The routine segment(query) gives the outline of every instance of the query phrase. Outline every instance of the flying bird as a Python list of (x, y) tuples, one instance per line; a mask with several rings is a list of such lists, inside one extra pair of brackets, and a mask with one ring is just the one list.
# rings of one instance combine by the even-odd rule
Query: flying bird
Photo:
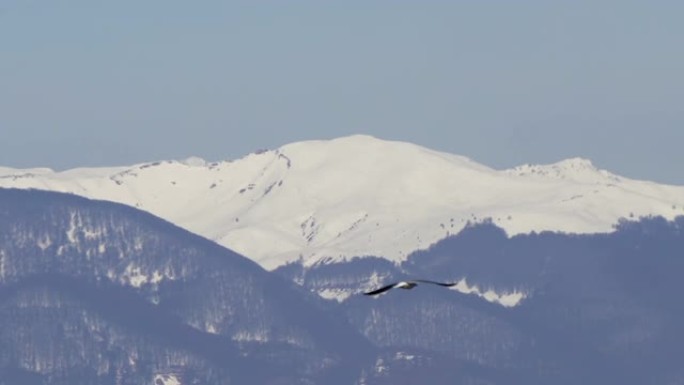
[(378, 289), (364, 293), (364, 295), (372, 296), (380, 294), (392, 289), (396, 288), (403, 289), (407, 290), (412, 289), (420, 283), (427, 283), (441, 286), (446, 287), (451, 287), (457, 285), (457, 283), (447, 283), (431, 281), (429, 280), (416, 279), (414, 280), (408, 280), (396, 282), (382, 287)]

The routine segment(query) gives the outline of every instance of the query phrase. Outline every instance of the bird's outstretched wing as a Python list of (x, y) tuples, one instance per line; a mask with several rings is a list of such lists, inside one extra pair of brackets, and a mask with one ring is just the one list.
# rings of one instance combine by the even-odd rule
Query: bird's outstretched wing
[(459, 283), (451, 282), (440, 282), (428, 280), (419, 279), (415, 279), (414, 282), (426, 283), (433, 284), (445, 287), (452, 287), (457, 285)]
[(380, 294), (391, 289), (396, 286), (396, 283), (392, 283), (392, 284), (384, 286), (380, 288), (369, 292), (365, 292), (364, 295), (368, 295), (371, 296), (375, 295)]

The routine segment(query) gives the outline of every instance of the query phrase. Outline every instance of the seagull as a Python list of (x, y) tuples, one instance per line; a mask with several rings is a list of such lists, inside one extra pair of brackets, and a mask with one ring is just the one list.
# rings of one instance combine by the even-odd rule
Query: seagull
[(431, 281), (429, 280), (416, 279), (414, 280), (409, 280), (396, 282), (382, 287), (378, 289), (368, 292), (362, 293), (365, 295), (372, 296), (380, 294), (385, 292), (391, 289), (398, 288), (408, 290), (412, 289), (420, 283), (427, 283), (441, 286), (446, 287), (452, 287), (458, 284), (456, 283), (447, 283)]

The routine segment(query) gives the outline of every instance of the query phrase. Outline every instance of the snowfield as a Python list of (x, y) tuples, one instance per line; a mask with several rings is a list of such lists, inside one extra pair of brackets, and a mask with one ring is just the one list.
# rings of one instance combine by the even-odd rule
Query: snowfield
[(684, 186), (672, 186), (624, 178), (596, 168), (589, 160), (576, 158), (549, 165), (525, 165), (506, 170), (495, 170), (461, 156), (435, 151), (409, 143), (380, 140), (371, 136), (357, 135), (326, 141), (308, 141), (289, 144), (278, 149), (254, 153), (233, 161), (209, 162), (194, 157), (183, 161), (165, 161), (122, 167), (80, 168), (57, 172), (45, 168), (27, 169), (0, 168), (0, 187), (33, 188), (73, 193), (91, 198), (121, 202), (150, 212), (232, 249), (271, 269), (299, 259), (306, 265), (340, 261), (356, 256), (374, 255), (398, 262), (415, 250), (423, 249), (451, 234), (457, 233), (468, 223), (490, 219), (510, 235), (548, 230), (575, 233), (610, 232), (620, 219), (659, 214), (668, 219), (684, 214)]

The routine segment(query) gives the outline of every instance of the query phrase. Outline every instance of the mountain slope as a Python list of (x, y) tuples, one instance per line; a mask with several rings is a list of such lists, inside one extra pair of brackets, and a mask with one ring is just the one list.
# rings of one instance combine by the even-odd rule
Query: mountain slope
[(355, 326), (378, 346), (403, 348), (403, 354), (419, 356), (421, 351), (439, 352), (464, 361), (484, 365), (503, 376), (499, 383), (554, 384), (602, 383), (639, 384), (649, 383), (676, 384), (684, 380), (680, 357), (684, 348), (684, 307), (680, 298), (681, 275), (684, 270), (684, 215), (669, 221), (656, 217), (622, 222), (613, 233), (573, 235), (547, 232), (507, 237), (503, 230), (490, 223), (474, 225), (426, 250), (414, 253), (398, 266), (376, 258), (360, 258), (347, 262), (303, 268), (296, 263), (275, 270), (314, 290), (343, 293), (377, 278), (376, 287), (410, 277), (429, 277), (440, 281), (453, 282), (464, 278), (484, 291), (507, 292), (517, 290), (527, 295), (515, 307), (503, 307), (457, 291), (431, 285), (420, 285), (411, 291), (397, 290), (375, 297), (353, 295), (340, 303)]
[[(262, 269), (255, 263), (198, 236), (132, 207), (52, 192), (0, 189), (0, 346), (0, 384), (188, 384), (195, 383), (382, 384), (410, 382), (482, 384), (681, 383), (684, 309), (679, 297), (680, 276), (684, 268), (684, 215), (669, 222), (660, 217), (621, 222), (613, 233), (577, 235), (547, 232), (509, 236), (492, 222), (473, 225), (398, 264), (382, 258), (355, 258), (344, 263), (320, 264), (308, 268), (297, 262), (276, 269), (286, 280)], [(447, 288), (424, 284), (411, 291), (394, 291), (378, 297), (351, 295), (366, 285), (378, 285), (404, 278), (422, 276), (451, 282), (467, 276), (469, 284), (502, 293), (518, 290), (526, 296), (516, 307), (505, 307)], [(324, 301), (306, 292), (310, 290), (347, 292), (343, 302)]]
[[(358, 376), (361, 365), (373, 355), (373, 347), (322, 300), (290, 282), (264, 270), (255, 263), (227, 249), (140, 210), (112, 202), (88, 200), (74, 195), (32, 190), (0, 189), (0, 338), (3, 348), (0, 354), (0, 372), (12, 378), (34, 378), (36, 383), (47, 384), (90, 383), (120, 383), (113, 380), (121, 370), (128, 383), (141, 383), (140, 378), (150, 382), (154, 376), (182, 372), (188, 384), (195, 378), (204, 383), (266, 383), (277, 380), (289, 383), (348, 383)], [(205, 373), (195, 377), (187, 373)]]
[(411, 252), (423, 249), (475, 222), (488, 218), (511, 235), (549, 230), (576, 233), (610, 232), (619, 219), (655, 215), (671, 218), (684, 214), (684, 188), (627, 179), (596, 168), (586, 159), (571, 159), (550, 165), (527, 165), (508, 170), (494, 170), (463, 157), (431, 150), (408, 143), (385, 141), (366, 136), (357, 135), (328, 141), (312, 141), (289, 144), (276, 150), (258, 152), (232, 162), (207, 163), (195, 157), (182, 162), (168, 161), (126, 167), (79, 169), (56, 172), (46, 169), (0, 169), (0, 186), (49, 189), (120, 202), (148, 211), (239, 252), (270, 270), (299, 259), (307, 266), (326, 261), (338, 261), (355, 256), (375, 255), (394, 261), (403, 261)]

